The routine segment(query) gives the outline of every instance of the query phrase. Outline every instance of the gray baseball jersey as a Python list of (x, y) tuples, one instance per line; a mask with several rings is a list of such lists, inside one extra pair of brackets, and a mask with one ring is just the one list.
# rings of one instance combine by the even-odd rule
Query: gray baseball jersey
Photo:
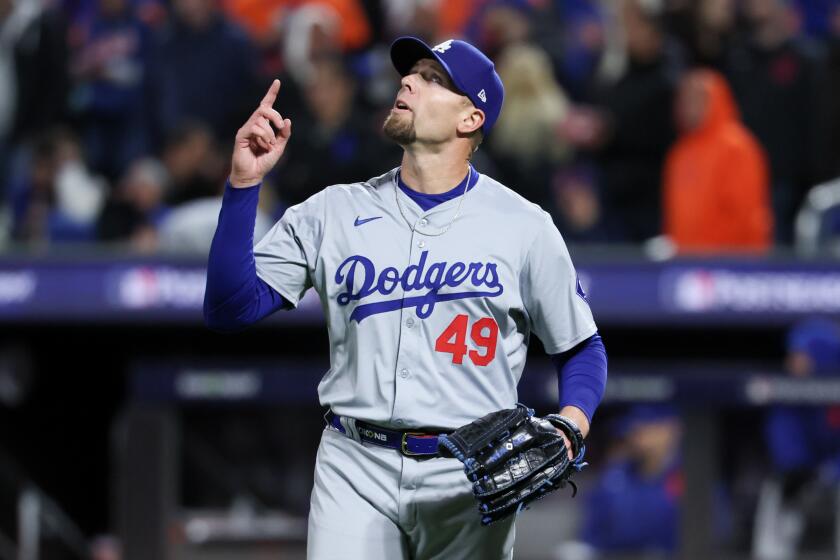
[(365, 182), (331, 186), (288, 210), (255, 247), (257, 275), (295, 306), (308, 288), (314, 287), (320, 297), (329, 333), (331, 367), (319, 384), (319, 401), (337, 414), (396, 428), (455, 428), (495, 410), (513, 407), (517, 401), (516, 387), (524, 367), (530, 333), (536, 333), (550, 354), (564, 352), (597, 332), (594, 320), (577, 282), (576, 273), (562, 237), (546, 212), (487, 176), (477, 174), (478, 182), (465, 194), (424, 211), (396, 185), (397, 169)]

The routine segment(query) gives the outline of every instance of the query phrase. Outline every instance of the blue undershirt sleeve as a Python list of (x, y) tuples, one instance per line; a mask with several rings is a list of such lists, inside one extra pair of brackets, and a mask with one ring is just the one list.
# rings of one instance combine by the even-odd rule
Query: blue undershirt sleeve
[(289, 304), (281, 295), (257, 276), (253, 249), (254, 243), (254, 231), (260, 186), (238, 189), (231, 186), (228, 181), (225, 188), (218, 224), (209, 253), (204, 308), (205, 325), (214, 330), (224, 332), (233, 332), (241, 330)]
[(590, 422), (603, 396), (607, 378), (607, 355), (601, 336), (597, 333), (568, 351), (550, 356), (558, 373), (559, 403), (561, 409), (565, 406), (574, 406), (582, 410)]

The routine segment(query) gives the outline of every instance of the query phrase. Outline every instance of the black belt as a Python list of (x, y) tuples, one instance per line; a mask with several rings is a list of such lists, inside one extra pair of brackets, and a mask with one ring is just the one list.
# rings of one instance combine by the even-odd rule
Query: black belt
[[(438, 454), (437, 448), (438, 436), (446, 432), (403, 431), (388, 429), (358, 420), (354, 420), (356, 430), (361, 440), (377, 445), (397, 450), (407, 456), (433, 456)], [(326, 422), (332, 427), (344, 434), (348, 435), (345, 427), (341, 422), (342, 417), (330, 411), (325, 415)]]

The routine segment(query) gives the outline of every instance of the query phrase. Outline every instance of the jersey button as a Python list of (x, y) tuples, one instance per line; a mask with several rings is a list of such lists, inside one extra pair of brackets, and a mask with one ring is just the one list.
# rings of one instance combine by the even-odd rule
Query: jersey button
[(400, 372), (400, 377), (404, 379), (408, 378), (409, 376), (409, 371), (406, 369), (402, 369)]
[(426, 244), (425, 241), (422, 240), (418, 242), (418, 247), (420, 248), (424, 248)]
[(419, 223), (420, 223), (421, 226), (426, 226), (428, 223), (427, 219), (423, 218), (424, 219), (421, 219)]
[(405, 422), (401, 419), (396, 419), (395, 422), (395, 424), (402, 426)]
[(414, 326), (415, 322), (414, 322), (413, 318), (408, 318), (406, 321), (406, 325), (410, 328)]

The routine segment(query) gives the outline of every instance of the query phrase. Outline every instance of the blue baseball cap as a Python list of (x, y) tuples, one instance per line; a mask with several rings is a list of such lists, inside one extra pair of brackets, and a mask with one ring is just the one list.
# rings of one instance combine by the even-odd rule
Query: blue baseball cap
[(478, 49), (465, 41), (451, 39), (431, 47), (416, 37), (404, 36), (395, 40), (391, 46), (390, 54), (393, 64), (402, 77), (407, 75), (418, 60), (425, 58), (430, 58), (438, 61), (461, 92), (472, 101), (475, 106), (484, 112), (485, 121), (482, 127), (483, 134), (487, 135), (499, 116), (504, 98), (504, 87), (492, 61)]
[(815, 374), (834, 373), (840, 372), (840, 325), (828, 319), (812, 318), (797, 323), (789, 330), (787, 338), (787, 352), (802, 352), (807, 354), (813, 362)]

